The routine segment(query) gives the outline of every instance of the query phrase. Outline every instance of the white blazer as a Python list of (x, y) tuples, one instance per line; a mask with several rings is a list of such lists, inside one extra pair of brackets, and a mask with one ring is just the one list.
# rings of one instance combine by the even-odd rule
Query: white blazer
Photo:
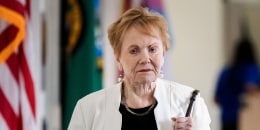
[[(90, 94), (84, 97), (78, 101), (75, 108), (69, 125), (68, 130), (121, 130), (122, 118), (119, 108), (121, 100), (121, 89), (122, 83), (115, 84), (115, 86), (103, 89), (99, 91)], [(184, 117), (192, 94), (193, 88), (186, 86), (170, 81), (160, 79), (156, 79), (156, 86), (154, 96), (158, 103), (154, 111), (156, 121), (158, 130), (173, 130), (174, 122), (170, 119), (173, 117)], [(210, 130), (210, 122), (211, 122), (208, 110), (202, 97), (198, 94), (196, 98), (191, 116), (192, 116), (194, 125), (195, 125), (195, 130)]]

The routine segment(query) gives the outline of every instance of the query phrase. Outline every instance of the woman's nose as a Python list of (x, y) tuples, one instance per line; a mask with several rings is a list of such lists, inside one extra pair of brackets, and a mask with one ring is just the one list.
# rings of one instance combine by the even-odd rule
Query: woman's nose
[(141, 53), (141, 58), (140, 56), (139, 64), (149, 64), (150, 62), (150, 56), (148, 52), (147, 51), (143, 51), (143, 53)]
[(139, 64), (149, 64), (150, 62), (150, 60), (148, 59), (143, 59), (145, 60), (141, 60), (140, 59)]

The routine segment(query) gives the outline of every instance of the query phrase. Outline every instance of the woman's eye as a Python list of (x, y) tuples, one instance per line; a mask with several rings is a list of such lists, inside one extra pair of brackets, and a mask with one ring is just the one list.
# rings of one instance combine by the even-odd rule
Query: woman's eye
[(132, 54), (136, 54), (137, 53), (137, 49), (131, 49), (130, 52)]
[(149, 51), (153, 53), (157, 52), (156, 51), (156, 48), (152, 47), (154, 48), (150, 48)]

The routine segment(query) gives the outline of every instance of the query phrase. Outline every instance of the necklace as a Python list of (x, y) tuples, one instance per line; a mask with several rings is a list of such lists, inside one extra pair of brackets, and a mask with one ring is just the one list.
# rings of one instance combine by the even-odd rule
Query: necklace
[(128, 112), (136, 116), (144, 116), (149, 114), (154, 107), (156, 103), (156, 101), (154, 101), (154, 102), (148, 109), (148, 110), (143, 113), (137, 113), (133, 111), (129, 108), (125, 102), (123, 102), (123, 104)]

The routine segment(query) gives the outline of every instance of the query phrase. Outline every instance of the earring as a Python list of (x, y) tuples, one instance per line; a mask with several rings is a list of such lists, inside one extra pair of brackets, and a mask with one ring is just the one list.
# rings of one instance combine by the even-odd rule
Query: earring
[(119, 74), (118, 78), (118, 82), (122, 82), (123, 80), (124, 75), (123, 71), (120, 71)]

